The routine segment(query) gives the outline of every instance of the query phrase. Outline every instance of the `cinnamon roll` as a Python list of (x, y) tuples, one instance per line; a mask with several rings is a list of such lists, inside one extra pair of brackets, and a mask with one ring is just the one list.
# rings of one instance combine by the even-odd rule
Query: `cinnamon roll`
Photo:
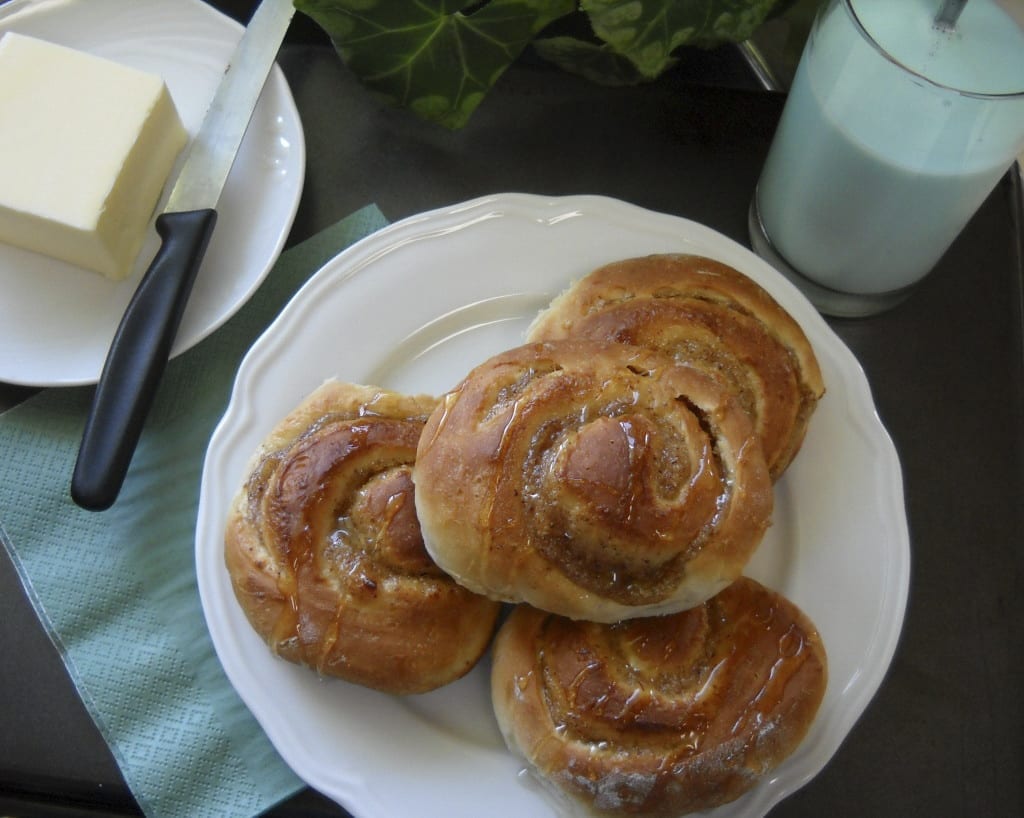
[(572, 285), (538, 316), (527, 335), (530, 341), (578, 337), (610, 340), (656, 349), (703, 368), (733, 389), (754, 423), (773, 479), (779, 478), (801, 447), (809, 419), (825, 388), (815, 354), (801, 327), (759, 284), (728, 265), (697, 255), (664, 254), (623, 260), (600, 267)]
[(423, 423), (438, 401), (432, 397), (403, 395), (372, 387), (329, 381), (311, 394), (274, 429), (260, 447), (228, 514), (225, 537), (225, 560), (235, 594), (251, 625), (277, 655), (325, 674), (396, 694), (425, 692), (468, 673), (490, 643), (500, 606), (457, 585), (426, 554), (415, 511), (411, 470)]
[(766, 464), (748, 418), (727, 390), (700, 371), (652, 351), (616, 343), (578, 340), (526, 345), (497, 355), (471, 371), (431, 414), (421, 438), (413, 471), (416, 505), (427, 549), (438, 564), (462, 585), (497, 600), (527, 603), (565, 616), (604, 622), (676, 611), (701, 603), (738, 577), (768, 526), (774, 496)]
[(701, 606), (671, 616), (639, 619), (611, 625), (573, 621), (524, 606), (515, 609), (500, 629), (493, 645), (492, 700), (498, 722), (509, 748), (526, 758), (531, 769), (552, 792), (605, 816), (676, 816), (732, 802), (770, 774), (801, 743), (822, 701), (827, 681), (827, 658), (816, 627), (792, 602), (752, 580), (743, 577)]

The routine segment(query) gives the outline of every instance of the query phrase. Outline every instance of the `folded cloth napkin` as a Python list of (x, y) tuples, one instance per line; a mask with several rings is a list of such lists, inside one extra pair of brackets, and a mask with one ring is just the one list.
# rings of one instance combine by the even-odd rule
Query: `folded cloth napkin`
[(225, 408), (240, 358), (298, 288), (333, 254), (387, 223), (376, 206), (368, 206), (283, 254), (250, 302), (213, 335), (169, 364), (117, 504), (104, 513), (80, 511), (69, 499), (68, 486), (91, 396), (89, 388), (47, 389), (0, 416), (0, 536), (43, 623), (51, 635), (84, 702), (108, 742), (128, 784), (145, 813), (156, 818), (254, 815), (295, 792), (302, 784), (284, 764), (224, 676), (207, 633), (198, 597), (193, 552), (201, 470), (208, 439)]

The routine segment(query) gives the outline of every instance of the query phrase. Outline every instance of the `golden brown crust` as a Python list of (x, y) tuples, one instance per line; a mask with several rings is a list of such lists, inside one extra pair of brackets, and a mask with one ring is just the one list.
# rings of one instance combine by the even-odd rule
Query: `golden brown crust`
[(772, 488), (762, 454), (747, 417), (728, 392), (703, 373), (651, 351), (620, 344), (588, 341), (564, 341), (528, 345), (499, 354), (474, 369), (439, 405), (423, 430), (414, 471), (417, 509), (427, 548), (437, 563), (464, 586), (499, 600), (528, 603), (566, 616), (603, 622), (681, 610), (704, 601), (739, 576), (766, 529), (772, 508)]
[(391, 693), (425, 692), (468, 673), (488, 646), (500, 606), (459, 587), (431, 561), (424, 548), (414, 505), (411, 469), (423, 423), (438, 401), (434, 397), (402, 395), (373, 387), (329, 381), (312, 393), (271, 432), (251, 461), (249, 472), (231, 507), (225, 533), (225, 560), (237, 599), (253, 627), (278, 655), (321, 672)]
[(703, 368), (731, 386), (754, 421), (773, 479), (780, 477), (801, 446), (811, 414), (825, 389), (814, 351), (798, 323), (758, 284), (732, 267), (699, 255), (663, 254), (624, 260), (600, 267), (573, 285), (537, 317), (527, 337), (531, 341), (578, 337), (612, 340), (659, 350)]
[(609, 625), (576, 622), (520, 605), (500, 628), (493, 647), (492, 698), (499, 725), (511, 750), (524, 756), (538, 776), (556, 792), (606, 816), (677, 816), (734, 801), (767, 775), (801, 743), (822, 701), (827, 681), (827, 660), (819, 634), (808, 618), (787, 598), (743, 577), (702, 606), (674, 615)]

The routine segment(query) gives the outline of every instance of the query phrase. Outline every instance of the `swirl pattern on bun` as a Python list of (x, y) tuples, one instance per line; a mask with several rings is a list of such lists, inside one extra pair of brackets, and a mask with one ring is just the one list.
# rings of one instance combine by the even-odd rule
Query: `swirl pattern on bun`
[(676, 816), (732, 802), (772, 772), (802, 741), (821, 703), (827, 683), (827, 660), (818, 631), (796, 604), (750, 579), (742, 578), (701, 606), (671, 616), (641, 619), (610, 625), (573, 621), (524, 606), (515, 609), (499, 630), (493, 647), (492, 698), (498, 723), (510, 749), (526, 758), (533, 772), (559, 797), (578, 802), (597, 815)]
[(575, 340), (527, 345), (496, 355), (473, 370), (441, 402), (427, 422), (418, 449), (414, 471), (417, 510), (427, 548), (436, 562), (462, 585), (497, 600), (523, 602), (569, 617), (604, 622), (678, 611), (701, 603), (738, 577), (768, 526), (773, 502), (772, 487), (762, 452), (747, 416), (726, 389), (705, 374), (652, 351), (609, 342)]
[(499, 604), (459, 587), (435, 565), (426, 552), (415, 512), (411, 471), (423, 423), (438, 402), (433, 397), (404, 395), (368, 386), (328, 381), (304, 400), (267, 437), (251, 462), (249, 472), (231, 507), (225, 533), (225, 560), (235, 594), (251, 625), (277, 655), (317, 671), (387, 692), (402, 694), (432, 690), (467, 673), (487, 648), (497, 622)]
[(698, 255), (662, 254), (619, 261), (600, 267), (572, 285), (538, 316), (527, 335), (530, 342), (575, 337), (608, 340), (651, 348), (700, 367), (733, 389), (754, 423), (773, 479), (780, 477), (801, 447), (810, 417), (825, 388), (813, 349), (799, 325), (758, 283), (728, 265)]

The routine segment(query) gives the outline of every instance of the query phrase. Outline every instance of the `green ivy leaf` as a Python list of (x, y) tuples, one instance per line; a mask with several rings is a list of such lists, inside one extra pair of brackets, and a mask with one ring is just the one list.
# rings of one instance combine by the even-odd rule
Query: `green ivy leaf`
[(575, 0), (492, 0), (482, 3), (469, 0), (417, 0), (403, 3), (392, 0), (296, 0), (296, 8), (313, 19), (327, 32), (343, 61), (365, 85), (393, 104), (410, 108), (422, 117), (454, 129), (462, 127), (496, 81), (543, 27), (576, 9)]
[(626, 57), (614, 51), (608, 43), (596, 43), (569, 36), (543, 37), (535, 41), (533, 45), (535, 52), (542, 58), (564, 70), (599, 84), (613, 86), (626, 86), (638, 84), (646, 79)]
[(580, 6), (588, 15), (596, 35), (618, 53), (628, 58), (644, 77), (655, 78), (672, 64), (672, 51), (684, 45), (708, 48), (727, 42), (739, 42), (748, 38), (767, 16), (778, 0), (581, 0)]

